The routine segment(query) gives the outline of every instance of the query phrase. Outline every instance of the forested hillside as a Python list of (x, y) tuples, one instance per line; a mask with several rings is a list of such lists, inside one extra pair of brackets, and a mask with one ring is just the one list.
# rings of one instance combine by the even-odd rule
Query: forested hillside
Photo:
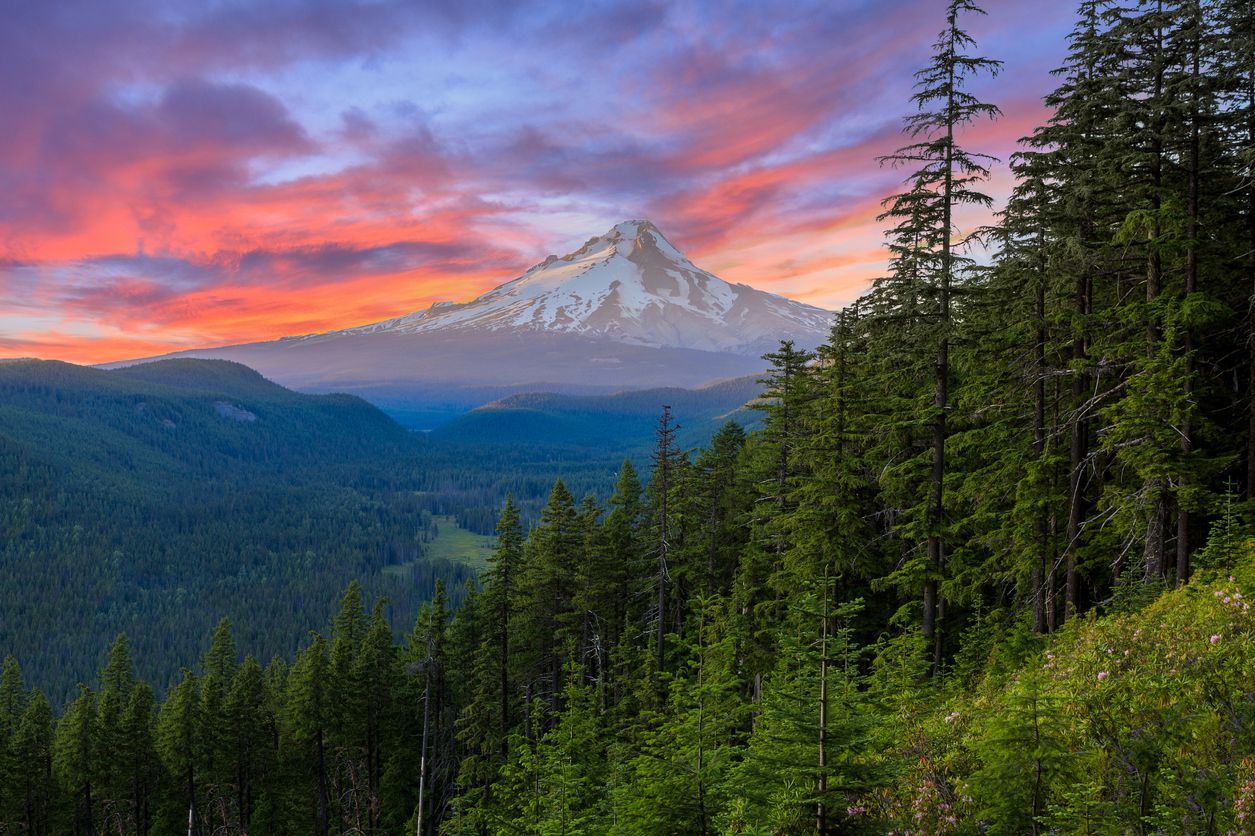
[(236, 364), (217, 361), (176, 360), (113, 371), (36, 361), (0, 364), (0, 579), (5, 617), (0, 622), (0, 647), (24, 660), (30, 677), (59, 701), (97, 668), (112, 636), (123, 630), (133, 637), (142, 673), (162, 689), (218, 619), (230, 614), (250, 651), (288, 654), (333, 611), (338, 593), (353, 577), (367, 580), (374, 593), (387, 596), (397, 617), (408, 623), (439, 577), (460, 589), (467, 567), (417, 562), (402, 584), (379, 575), (384, 565), (416, 561), (430, 520), (414, 490), (421, 485), (415, 439), (372, 406), (353, 397), (297, 395)]
[(1017, 187), (985, 229), (958, 225), (993, 202), (981, 190), (994, 162), (966, 143), (970, 127), (999, 113), (971, 93), (974, 79), (1000, 71), (965, 31), (979, 11), (971, 0), (949, 0), (932, 62), (921, 71), (904, 148), (884, 162), (903, 169), (905, 190), (885, 203), (891, 271), (836, 320), (829, 343), (813, 355), (785, 342), (771, 355), (757, 432), (728, 424), (703, 451), (685, 451), (666, 412), (659, 418), (647, 480), (625, 461), (608, 502), (580, 498), (559, 480), (530, 530), (512, 501), (501, 511), (491, 566), (456, 609), (438, 595), (400, 646), (359, 585), (348, 586), (339, 614), (291, 659), (241, 660), (225, 623), (161, 703), (133, 675), (129, 644), (120, 638), (99, 678), (60, 713), (8, 663), (0, 683), (1, 819), (20, 832), (176, 832), (192, 817), (195, 833), (549, 833), (1242, 834), (1255, 832), (1255, 550), (1248, 531), (1255, 485), (1255, 10), (1248, 0), (1083, 0), (1047, 122), (1009, 162)]

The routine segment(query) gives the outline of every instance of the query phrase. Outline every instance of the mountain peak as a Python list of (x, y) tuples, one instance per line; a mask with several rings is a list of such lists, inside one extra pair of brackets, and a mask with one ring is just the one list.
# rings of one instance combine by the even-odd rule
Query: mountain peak
[(612, 227), (606, 235), (619, 234), (628, 237), (634, 237), (642, 231), (648, 231), (658, 235), (658, 229), (649, 219), (629, 219), (621, 222)]
[(518, 277), (464, 304), (437, 304), (408, 316), (350, 330), (354, 333), (460, 331), (474, 330), (568, 333), (635, 345), (741, 353), (755, 356), (774, 347), (780, 339), (793, 339), (801, 345), (816, 346), (826, 339), (831, 313), (744, 285), (733, 285), (696, 266), (648, 219), (623, 220), (574, 251), (561, 256), (551, 255)]
[(623, 221), (613, 226), (604, 234), (590, 238), (578, 249), (561, 256), (552, 254), (531, 269), (524, 276), (549, 267), (559, 261), (570, 263), (582, 260), (593, 254), (604, 255), (613, 249), (613, 254), (631, 258), (632, 253), (642, 250), (659, 250), (672, 260), (688, 263), (688, 261), (651, 221), (643, 219)]
[(665, 240), (658, 228), (650, 221), (646, 219), (636, 219), (634, 220), (626, 220), (615, 225), (602, 238), (609, 238), (615, 237), (625, 240), (639, 240), (645, 234)]

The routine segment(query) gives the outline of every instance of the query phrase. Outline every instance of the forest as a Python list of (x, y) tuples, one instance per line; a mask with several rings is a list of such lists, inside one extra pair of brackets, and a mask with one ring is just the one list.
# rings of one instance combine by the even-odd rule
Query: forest
[(440, 532), (434, 518), (447, 515), (472, 532), (492, 535), (503, 495), (513, 494), (528, 521), (537, 518), (557, 472), (580, 492), (609, 493), (621, 453), (578, 444), (534, 440), (526, 444), (439, 439), (406, 431), (372, 405), (351, 396), (308, 396), (282, 388), (242, 365), (222, 361), (176, 359), (111, 370), (32, 360), (0, 363), (0, 586), (7, 617), (0, 618), (0, 655), (20, 657), (28, 681), (59, 705), (103, 665), (112, 638), (124, 630), (132, 640), (138, 674), (164, 693), (221, 617), (231, 618), (243, 651), (264, 658), (295, 653), (307, 635), (334, 615), (343, 587), (358, 578), (369, 596), (387, 598), (386, 615), (397, 636), (409, 629), (421, 603), (431, 600), (436, 579), (444, 581), (456, 605), (472, 568), (428, 552)]
[(982, 191), (996, 162), (965, 142), (970, 127), (1000, 114), (971, 90), (1000, 69), (967, 32), (981, 11), (972, 0), (948, 0), (930, 62), (919, 71), (901, 150), (881, 162), (902, 169), (904, 190), (884, 203), (890, 271), (835, 320), (829, 342), (813, 354), (785, 342), (769, 355), (755, 431), (730, 422), (701, 450), (685, 449), (664, 407), (646, 468), (624, 461), (606, 502), (559, 479), (533, 521), (512, 497), (500, 509), (490, 567), (456, 589), (439, 582), (398, 645), (382, 602), (349, 581), (336, 614), (292, 655), (263, 660), (239, 652), (231, 622), (220, 622), (167, 690), (139, 679), (128, 636), (118, 636), (98, 675), (62, 707), (25, 684), (16, 659), (0, 674), (0, 831), (66, 833), (765, 834), (1240, 834), (1255, 833), (1255, 556), (1250, 536), (1255, 465), (1255, 7), (1247, 0), (1082, 0), (1044, 123), (1008, 162), (1015, 189), (1003, 207)]

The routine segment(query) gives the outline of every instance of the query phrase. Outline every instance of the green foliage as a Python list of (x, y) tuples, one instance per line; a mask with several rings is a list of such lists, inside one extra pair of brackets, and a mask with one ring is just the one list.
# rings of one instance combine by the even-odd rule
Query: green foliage
[[(390, 597), (395, 624), (408, 623), (439, 577), (458, 590), (473, 573), (468, 567), (424, 559), (422, 542), (433, 522), (415, 491), (443, 477), (423, 468), (424, 445), (356, 397), (299, 395), (269, 382), (245, 367), (220, 361), (172, 360), (112, 371), (29, 360), (0, 365), (0, 577), (6, 611), (2, 650), (24, 660), (28, 679), (60, 701), (75, 694), (74, 683), (90, 681), (115, 635), (127, 631), (140, 673), (164, 690), (202, 649), (201, 642), (220, 617), (228, 616), (249, 653), (291, 655), (308, 630), (321, 625), (334, 610), (336, 592), (361, 577), (372, 594)], [(383, 568), (404, 565), (406, 570), (385, 574)]]

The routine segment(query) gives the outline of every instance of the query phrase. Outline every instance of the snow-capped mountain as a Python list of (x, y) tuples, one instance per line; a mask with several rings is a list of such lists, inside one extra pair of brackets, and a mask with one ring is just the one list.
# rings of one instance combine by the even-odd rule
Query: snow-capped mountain
[(439, 303), (423, 311), (361, 327), (266, 342), (181, 352), (176, 355), (237, 361), (290, 388), (314, 392), (340, 391), (361, 395), (416, 428), (430, 428), (485, 403), (522, 391), (593, 395), (661, 387), (696, 388), (712, 382), (762, 373), (767, 364), (760, 356), (790, 338), (801, 348), (813, 348), (827, 339), (830, 313), (740, 284), (730, 284), (692, 264), (648, 220), (621, 223), (564, 257), (551, 256), (520, 276), (464, 304)]
[[(825, 340), (832, 319), (829, 312), (741, 284), (731, 284), (694, 265), (647, 219), (622, 222), (567, 256), (552, 255), (520, 276), (465, 304), (442, 302), (417, 313), (333, 334), (404, 333), (417, 334), (444, 330), (491, 332), (508, 330), (574, 334), (636, 345), (759, 354), (774, 347), (780, 339), (791, 339), (810, 348)], [(331, 333), (297, 339), (325, 339)]]

